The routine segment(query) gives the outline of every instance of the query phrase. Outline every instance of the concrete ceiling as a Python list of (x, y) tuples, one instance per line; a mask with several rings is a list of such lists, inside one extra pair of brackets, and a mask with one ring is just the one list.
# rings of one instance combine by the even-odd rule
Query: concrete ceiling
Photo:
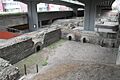
[(62, 5), (73, 8), (84, 8), (84, 5), (82, 5), (74, 3), (64, 1), (60, 0), (13, 0), (15, 1), (19, 1), (27, 4), (27, 2), (31, 2), (35, 1), (37, 3), (44, 3), (53, 4)]
[[(27, 2), (31, 2), (35, 1), (37, 3), (44, 3), (53, 4), (62, 5), (76, 9), (74, 8), (78, 9), (76, 8), (84, 8), (84, 5), (77, 4), (73, 3), (60, 0), (16, 0), (14, 1), (19, 1), (27, 4)], [(86, 2), (91, 1), (95, 1), (97, 6), (103, 7), (107, 7), (111, 8), (112, 5), (115, 0), (75, 0), (73, 1), (78, 1), (85, 4)]]
[(116, 0), (76, 0), (83, 3), (84, 3), (84, 4), (89, 1), (94, 1), (98, 3), (98, 4), (101, 3), (103, 3), (100, 5), (104, 4), (102, 5), (109, 5), (109, 3), (112, 3)]
[(84, 3), (84, 4), (89, 1), (95, 1), (97, 6), (103, 7), (107, 8), (105, 7), (110, 8), (111, 8), (112, 5), (115, 0), (77, 0), (80, 2)]

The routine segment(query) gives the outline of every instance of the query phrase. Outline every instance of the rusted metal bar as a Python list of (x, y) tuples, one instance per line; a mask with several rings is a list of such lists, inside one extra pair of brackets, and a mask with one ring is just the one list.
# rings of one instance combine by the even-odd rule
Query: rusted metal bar
[(27, 75), (26, 63), (25, 65), (24, 63), (24, 74)]
[(38, 65), (39, 64), (36, 64), (36, 68), (37, 74), (39, 72)]

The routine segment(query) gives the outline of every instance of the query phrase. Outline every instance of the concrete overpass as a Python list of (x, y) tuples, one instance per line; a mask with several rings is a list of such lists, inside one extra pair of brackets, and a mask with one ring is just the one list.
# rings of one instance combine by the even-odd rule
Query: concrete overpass
[(47, 3), (52, 4), (65, 5), (65, 6), (73, 8), (73, 9), (77, 16), (77, 9), (80, 8), (84, 8), (84, 5), (70, 2), (68, 2), (60, 0), (16, 0), (14, 1), (19, 1), (27, 4), (28, 6), (28, 16), (29, 20), (28, 18), (29, 22), (29, 27), (30, 31), (34, 31), (38, 29), (39, 27), (38, 21), (37, 8), (37, 4), (40, 3)]
[[(105, 8), (106, 7), (111, 8), (112, 4), (115, 0), (79, 0), (77, 1), (81, 2), (85, 4), (85, 17), (84, 26), (84, 30), (94, 31), (95, 24), (96, 14), (96, 7), (97, 9), (100, 8)], [(97, 8), (97, 6), (98, 6), (98, 7)]]
[[(15, 1), (20, 1), (24, 3), (28, 4), (28, 9), (29, 25), (30, 31), (33, 31), (38, 29), (38, 20), (37, 9), (37, 5), (36, 7), (37, 3), (43, 2), (46, 3), (51, 3), (56, 4), (63, 5), (73, 8), (74, 12), (76, 12), (77, 15), (77, 9), (80, 8), (84, 8), (84, 5), (83, 5), (67, 2), (60, 0), (17, 0)], [(85, 12), (84, 17), (85, 15), (84, 26), (84, 30), (90, 31), (94, 31), (96, 16), (96, 7), (99, 6), (98, 8), (102, 8), (107, 7), (111, 8), (112, 4), (115, 0), (77, 0), (80, 2), (84, 4), (85, 4)]]

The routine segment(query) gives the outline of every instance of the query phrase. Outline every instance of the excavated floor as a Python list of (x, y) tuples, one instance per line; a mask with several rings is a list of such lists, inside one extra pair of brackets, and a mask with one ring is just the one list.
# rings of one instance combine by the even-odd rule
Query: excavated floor
[(110, 64), (114, 64), (116, 63), (117, 53), (117, 49), (109, 48), (102, 47), (98, 45), (95, 45), (87, 43), (83, 43), (72, 41), (66, 41), (66, 43), (65, 41), (63, 45), (62, 43), (62, 46), (56, 48), (55, 51), (55, 55), (50, 57), (49, 58), (48, 62), (52, 64), (54, 63), (58, 63), (71, 60), (74, 61), (78, 61), (91, 62), (95, 63)]
[(49, 68), (43, 71), (39, 74), (38, 74), (32, 78), (27, 80), (120, 80), (120, 66), (109, 65), (99, 64), (88, 64), (76, 63), (76, 60), (75, 62), (71, 62), (57, 65), (52, 66)]
[[(35, 54), (34, 54), (27, 58), (21, 61), (16, 64), (14, 64), (20, 68), (21, 68), (23, 64), (24, 64), (28, 65), (27, 69), (29, 73), (30, 74), (34, 74), (36, 70), (35, 69), (35, 64), (39, 64), (39, 70), (40, 74), (37, 74), (34, 79), (23, 79), (26, 80), (120, 80), (120, 73), (119, 75), (120, 70), (119, 66), (117, 66), (115, 65), (117, 56), (117, 49), (109, 48), (102, 47), (98, 45), (95, 45), (87, 43), (83, 43), (72, 41), (61, 40), (54, 44), (45, 48), (39, 52)], [(46, 63), (48, 64), (44, 67), (43, 68), (42, 64)], [(25, 78), (31, 78), (29, 76)], [(48, 59), (47, 61), (45, 60)], [(113, 66), (114, 65), (116, 66)]]

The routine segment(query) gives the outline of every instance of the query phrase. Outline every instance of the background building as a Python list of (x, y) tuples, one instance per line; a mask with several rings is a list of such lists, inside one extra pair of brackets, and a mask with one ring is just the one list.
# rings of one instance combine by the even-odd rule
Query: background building
[(48, 11), (48, 4), (44, 3), (39, 3), (37, 6), (37, 10), (38, 12), (43, 11)]
[(3, 5), (4, 4), (0, 3), (0, 12), (3, 12)]
[(15, 1), (11, 0), (2, 0), (3, 7), (5, 12), (21, 12), (21, 9), (19, 3)]

